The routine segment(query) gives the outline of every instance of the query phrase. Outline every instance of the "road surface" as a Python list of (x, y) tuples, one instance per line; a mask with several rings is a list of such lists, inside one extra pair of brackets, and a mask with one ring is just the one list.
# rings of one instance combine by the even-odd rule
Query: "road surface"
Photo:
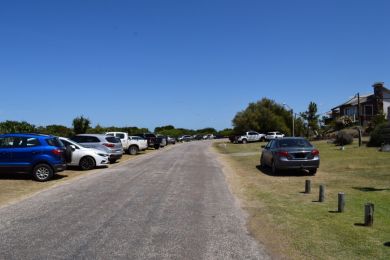
[(249, 236), (245, 226), (245, 217), (229, 190), (220, 166), (215, 156), (210, 150), (211, 141), (180, 144), (172, 148), (145, 155), (108, 169), (99, 170), (85, 177), (45, 191), (25, 200), (0, 209), (0, 259), (269, 259), (262, 246), (257, 244), (253, 238)]

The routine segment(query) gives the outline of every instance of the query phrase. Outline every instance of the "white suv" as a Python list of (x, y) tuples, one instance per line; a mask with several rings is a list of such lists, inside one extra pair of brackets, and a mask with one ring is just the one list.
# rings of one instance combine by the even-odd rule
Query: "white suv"
[(279, 132), (268, 132), (266, 135), (266, 140), (269, 140), (279, 138), (283, 138), (284, 136), (285, 135)]

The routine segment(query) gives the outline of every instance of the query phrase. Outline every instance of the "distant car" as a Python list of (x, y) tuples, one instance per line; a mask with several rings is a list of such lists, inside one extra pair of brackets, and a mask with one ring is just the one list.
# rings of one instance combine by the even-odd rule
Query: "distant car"
[(208, 135), (204, 135), (203, 138), (205, 140), (209, 139), (213, 139), (216, 137), (212, 134), (206, 134)]
[(284, 136), (285, 135), (279, 132), (275, 131), (276, 132), (268, 132), (265, 137), (266, 140), (270, 140), (279, 138), (283, 138)]
[(66, 169), (66, 162), (71, 160), (71, 150), (66, 148), (63, 144), (57, 137), (49, 135), (31, 134), (4, 134), (0, 136), (0, 171), (10, 173), (31, 173), (34, 179), (41, 182), (50, 180), (56, 172), (62, 171)]
[(106, 135), (110, 136), (114, 136), (120, 139), (121, 141), (123, 150), (129, 154), (134, 155), (138, 153), (140, 151), (147, 149), (147, 140), (141, 137), (135, 136), (129, 136), (128, 133), (124, 132), (107, 132)]
[(168, 140), (167, 136), (160, 135), (156, 135), (156, 138), (158, 142), (160, 145), (160, 147), (164, 147), (168, 145)]
[(242, 135), (237, 137), (235, 140), (236, 141), (239, 143), (241, 143), (245, 144), (249, 142), (253, 142), (264, 141), (265, 139), (265, 134), (263, 134), (253, 131), (250, 131), (246, 132)]
[(71, 147), (72, 151), (72, 157), (71, 161), (66, 165), (71, 166), (79, 166), (83, 170), (89, 170), (93, 169), (97, 166), (104, 166), (108, 165), (109, 161), (109, 154), (100, 150), (92, 148), (87, 148), (78, 143), (75, 142), (67, 138), (59, 137), (62, 143), (67, 147), (67, 146)]
[(116, 162), (117, 160), (121, 158), (123, 154), (123, 150), (122, 145), (120, 139), (112, 136), (108, 136), (101, 134), (79, 134), (69, 139), (81, 144), (85, 147), (90, 148), (94, 148), (100, 150), (109, 154), (109, 162), (112, 163)]
[(178, 141), (183, 142), (188, 142), (194, 139), (193, 138), (191, 135), (184, 135), (180, 137), (179, 136)]
[(281, 170), (285, 170), (302, 169), (309, 170), (309, 174), (315, 175), (320, 164), (320, 160), (319, 151), (308, 141), (304, 138), (300, 137), (285, 137), (287, 138), (273, 139), (267, 144), (262, 151), (260, 159), (260, 165), (263, 167), (270, 166), (273, 174), (277, 174)]
[(155, 134), (151, 133), (144, 133), (142, 134), (137, 134), (134, 136), (138, 136), (143, 138), (147, 140), (148, 147), (156, 149), (159, 149), (160, 147), (160, 141), (162, 141), (158, 139)]
[(172, 137), (168, 136), (167, 139), (168, 137), (168, 144), (176, 144), (176, 139)]

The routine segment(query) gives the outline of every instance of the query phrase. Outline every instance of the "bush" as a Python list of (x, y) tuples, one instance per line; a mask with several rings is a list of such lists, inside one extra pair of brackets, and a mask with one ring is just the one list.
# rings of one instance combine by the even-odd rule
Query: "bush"
[(337, 145), (347, 145), (352, 144), (353, 140), (353, 136), (347, 132), (345, 131), (339, 131), (336, 136), (335, 142), (333, 142)]
[(378, 147), (382, 145), (383, 144), (390, 144), (390, 124), (388, 123), (384, 123), (376, 126), (374, 130), (372, 131), (368, 145), (370, 146), (374, 146)]

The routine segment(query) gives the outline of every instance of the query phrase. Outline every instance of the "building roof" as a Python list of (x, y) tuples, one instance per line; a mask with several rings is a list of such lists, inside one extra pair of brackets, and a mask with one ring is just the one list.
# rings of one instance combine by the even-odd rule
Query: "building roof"
[[(347, 101), (331, 109), (333, 110), (338, 109), (342, 106), (353, 106), (358, 105), (358, 98), (356, 95)], [(360, 95), (359, 99), (360, 103), (364, 103), (372, 96), (374, 96), (374, 94), (367, 94), (363, 95)]]

